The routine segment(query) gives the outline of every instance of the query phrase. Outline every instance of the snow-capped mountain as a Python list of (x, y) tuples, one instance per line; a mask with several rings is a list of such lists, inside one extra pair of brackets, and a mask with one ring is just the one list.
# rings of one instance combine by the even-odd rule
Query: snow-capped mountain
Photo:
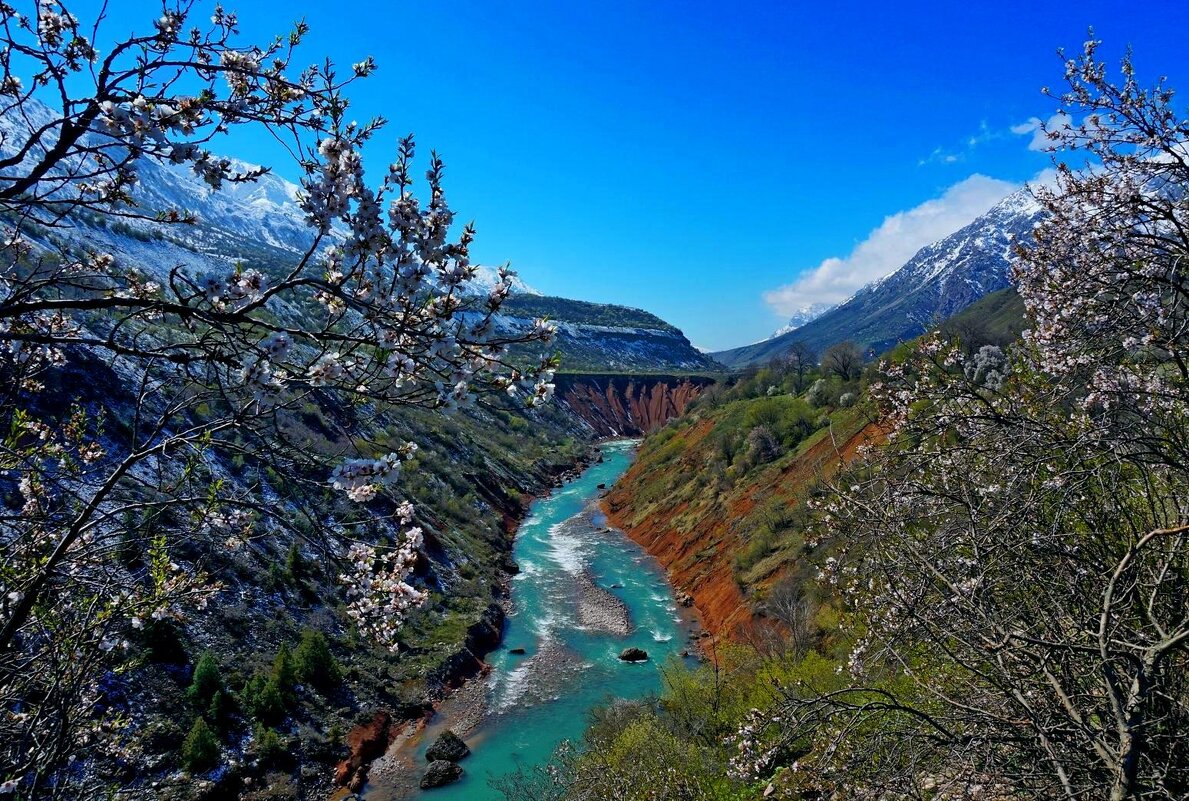
[[(138, 182), (131, 192), (140, 213), (147, 216), (172, 210), (187, 212), (197, 218), (194, 225), (165, 225), (149, 220), (127, 218), (116, 220), (80, 212), (73, 220), (75, 228), (59, 228), (59, 234), (98, 250), (103, 250), (159, 279), (177, 264), (185, 264), (196, 273), (226, 267), (229, 262), (284, 259), (305, 250), (314, 237), (297, 202), (298, 185), (270, 173), (248, 183), (228, 183), (216, 191), (185, 165), (176, 165), (143, 158), (136, 164)], [(28, 138), (28, 132), (56, 122), (58, 114), (39, 102), (29, 100), (20, 111), (0, 118), (0, 153), (13, 154)], [(234, 170), (245, 173), (258, 168), (253, 165), (232, 159)], [(41, 154), (32, 151), (18, 169), (27, 169)]]
[[(484, 265), (476, 265), (477, 270), (476, 275), (472, 278), (467, 287), (470, 291), (480, 294), (487, 294), (495, 287), (498, 277), (499, 267)], [(523, 281), (517, 274), (512, 280), (511, 289), (511, 295), (541, 295), (539, 291)]]
[[(90, 214), (79, 214), (71, 227), (58, 228), (54, 235), (111, 255), (157, 280), (162, 280), (179, 264), (193, 275), (224, 272), (237, 261), (262, 270), (283, 269), (308, 248), (314, 237), (297, 202), (300, 186), (269, 173), (252, 182), (226, 185), (215, 191), (186, 166), (144, 160), (137, 164), (138, 180), (134, 195), (141, 211), (150, 215), (175, 208), (195, 215), (194, 225), (163, 225), (150, 220), (114, 220)], [(556, 347), (562, 354), (563, 368), (623, 373), (714, 370), (721, 366), (694, 348), (679, 330), (653, 315), (637, 309), (544, 296), (517, 277), (499, 325), (509, 329), (532, 327), (534, 317), (548, 317), (559, 325)], [(29, 103), (29, 116), (0, 119), (0, 153), (11, 153), (27, 138), (29, 129), (54, 121), (53, 111), (41, 104)], [(496, 283), (499, 268), (480, 265), (468, 289), (485, 295)], [(235, 161), (237, 171), (249, 172), (255, 165)]]
[(836, 304), (823, 303), (819, 302), (807, 305), (799, 309), (791, 316), (786, 324), (775, 331), (768, 339), (772, 339), (794, 331), (811, 322), (834, 308)]
[[(201, 248), (234, 249), (235, 243), (245, 237), (280, 250), (295, 253), (304, 251), (312, 239), (312, 233), (297, 202), (299, 186), (270, 173), (251, 183), (227, 184), (215, 191), (186, 166), (162, 163), (145, 159), (138, 166), (139, 183), (134, 196), (142, 206), (149, 209), (182, 208), (194, 213), (199, 221), (190, 240)], [(258, 167), (243, 162), (232, 161), (237, 172), (247, 172)]]
[[(185, 264), (196, 274), (225, 267), (235, 261), (274, 263), (304, 252), (313, 240), (313, 234), (298, 203), (299, 185), (269, 172), (250, 182), (225, 184), (216, 191), (188, 166), (145, 159), (137, 162), (137, 182), (132, 194), (141, 212), (148, 216), (168, 210), (184, 211), (196, 217), (194, 225), (163, 225), (150, 220), (126, 219), (115, 225), (88, 214), (78, 216), (75, 230), (63, 229), (66, 236), (107, 252), (159, 279), (175, 265)], [(28, 132), (55, 122), (57, 114), (36, 100), (27, 102), (21, 115), (11, 114), (0, 119), (0, 153), (11, 154), (28, 138)], [(496, 267), (480, 266), (471, 288), (485, 294), (496, 284)], [(234, 171), (244, 174), (258, 170), (259, 166), (231, 158)], [(538, 294), (532, 287), (516, 278), (512, 293)], [(35, 162), (38, 153), (31, 153), (21, 166), (26, 168)]]
[(783, 354), (793, 342), (800, 341), (819, 351), (841, 341), (852, 340), (866, 351), (880, 353), (902, 341), (919, 335), (935, 323), (957, 313), (985, 295), (1008, 286), (1013, 241), (1027, 237), (1044, 212), (1027, 188), (1009, 195), (984, 214), (956, 232), (918, 251), (910, 260), (890, 275), (864, 286), (850, 298), (807, 324), (760, 343), (712, 354), (719, 361), (731, 367), (763, 362)]

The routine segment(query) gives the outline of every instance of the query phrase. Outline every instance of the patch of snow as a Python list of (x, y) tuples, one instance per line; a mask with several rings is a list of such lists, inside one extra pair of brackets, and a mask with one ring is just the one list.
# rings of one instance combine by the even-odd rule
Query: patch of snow
[(802, 307), (793, 314), (785, 325), (775, 331), (768, 339), (778, 337), (791, 332), (811, 322), (836, 307), (832, 304), (819, 302), (810, 304)]

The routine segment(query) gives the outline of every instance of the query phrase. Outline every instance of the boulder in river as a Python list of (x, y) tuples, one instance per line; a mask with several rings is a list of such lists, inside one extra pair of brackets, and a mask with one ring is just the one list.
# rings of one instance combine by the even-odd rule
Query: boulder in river
[(431, 762), (442, 761), (457, 762), (469, 754), (470, 750), (463, 740), (452, 731), (448, 729), (441, 733), (434, 743), (428, 748), (425, 755), (427, 760)]
[(509, 649), (509, 653), (513, 655), (522, 655), (526, 654), (526, 649), (522, 647), (515, 647)]
[(630, 662), (640, 662), (647, 661), (649, 657), (646, 651), (637, 647), (628, 647), (621, 652), (618, 658), (623, 661)]
[(419, 784), (422, 789), (429, 789), (450, 784), (461, 778), (463, 771), (456, 763), (444, 760), (438, 760), (430, 763)]

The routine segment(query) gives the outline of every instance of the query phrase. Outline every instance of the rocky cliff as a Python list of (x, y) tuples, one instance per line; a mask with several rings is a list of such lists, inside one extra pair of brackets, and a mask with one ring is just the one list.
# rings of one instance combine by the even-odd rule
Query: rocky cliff
[(692, 376), (559, 375), (556, 380), (558, 398), (574, 415), (591, 428), (596, 436), (637, 436), (657, 430), (670, 420), (684, 414), (689, 406), (714, 380), (708, 377)]

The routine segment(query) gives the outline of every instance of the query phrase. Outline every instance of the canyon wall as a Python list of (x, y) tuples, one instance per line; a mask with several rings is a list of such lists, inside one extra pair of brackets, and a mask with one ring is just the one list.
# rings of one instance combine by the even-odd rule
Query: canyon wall
[(610, 522), (642, 546), (664, 566), (677, 593), (689, 595), (707, 630), (716, 636), (745, 641), (757, 632), (757, 626), (766, 625), (755, 604), (791, 565), (774, 557), (746, 575), (738, 575), (736, 557), (747, 544), (740, 534), (741, 525), (766, 503), (800, 504), (810, 483), (831, 477), (840, 466), (855, 459), (862, 444), (881, 441), (884, 435), (878, 427), (858, 421), (837, 431), (820, 430), (796, 455), (779, 461), (767, 469), (750, 474), (726, 489), (703, 485), (698, 475), (705, 470), (714, 446), (715, 420), (703, 418), (679, 429), (663, 448), (645, 446), (635, 462), (602, 500)]
[(683, 414), (689, 406), (715, 379), (701, 376), (651, 375), (611, 375), (561, 374), (556, 377), (557, 397), (577, 417), (592, 428), (598, 437), (639, 436), (657, 430), (670, 420)]

